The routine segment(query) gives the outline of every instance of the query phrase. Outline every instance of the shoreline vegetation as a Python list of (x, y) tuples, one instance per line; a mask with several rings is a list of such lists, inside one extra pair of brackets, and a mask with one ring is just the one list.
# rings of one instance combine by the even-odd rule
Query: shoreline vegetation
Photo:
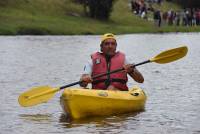
[[(76, 4), (70, 0), (61, 0), (57, 1), (53, 0), (9, 0), (5, 2), (0, 1), (0, 35), (91, 35), (102, 34), (108, 32), (112, 32), (116, 34), (146, 33), (186, 32), (200, 32), (200, 26), (194, 26), (190, 27), (184, 26), (172, 26), (164, 25), (160, 27), (155, 26), (154, 22), (143, 19), (137, 16), (132, 13), (129, 0), (116, 0), (114, 4), (112, 12), (109, 21), (103, 21), (90, 18), (84, 15), (84, 9), (82, 5)], [(160, 8), (160, 10), (166, 11), (171, 9), (178, 10), (182, 8), (175, 4), (164, 1), (162, 6), (152, 5), (156, 8)], [(152, 14), (148, 15), (152, 17)]]

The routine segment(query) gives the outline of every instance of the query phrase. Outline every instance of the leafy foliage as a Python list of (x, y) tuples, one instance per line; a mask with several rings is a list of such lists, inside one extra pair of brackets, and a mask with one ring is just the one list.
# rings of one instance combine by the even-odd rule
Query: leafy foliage
[(183, 6), (185, 8), (200, 8), (200, 0), (170, 0), (176, 2)]
[(113, 7), (114, 0), (73, 0), (76, 2), (83, 4), (85, 13), (87, 14), (85, 15), (89, 15), (92, 19), (93, 18), (101, 20), (108, 20), (112, 11), (112, 7)]

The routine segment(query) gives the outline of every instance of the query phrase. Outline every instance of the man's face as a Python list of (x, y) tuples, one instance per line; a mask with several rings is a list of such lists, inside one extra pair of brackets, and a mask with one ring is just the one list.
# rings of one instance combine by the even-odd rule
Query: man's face
[(117, 45), (116, 41), (113, 39), (106, 39), (101, 45), (101, 49), (104, 54), (106, 55), (113, 56), (115, 54)]

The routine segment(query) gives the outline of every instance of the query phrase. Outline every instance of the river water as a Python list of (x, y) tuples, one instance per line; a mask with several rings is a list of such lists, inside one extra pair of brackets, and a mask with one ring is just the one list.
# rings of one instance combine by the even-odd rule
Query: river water
[(199, 43), (200, 37), (200, 33), (173, 33), (171, 34), (145, 34), (121, 35), (117, 36), (118, 44), (118, 50), (126, 53), (128, 59), (134, 63), (139, 63), (155, 56), (165, 50), (184, 45), (187, 45), (189, 50), (186, 57), (175, 62), (164, 64), (151, 63), (136, 67), (142, 72), (145, 79), (144, 84), (138, 84), (130, 79), (128, 84), (130, 88), (133, 85), (138, 85), (143, 88), (148, 96), (145, 111), (138, 113), (133, 113), (115, 116), (91, 118), (82, 120), (70, 120), (66, 119), (59, 103), (59, 99), (61, 92), (57, 93), (53, 98), (46, 103), (27, 108), (20, 107), (18, 103), (18, 96), (32, 87), (44, 85), (49, 85), (53, 87), (60, 86), (78, 81), (84, 65), (87, 61), (91, 53), (99, 49), (100, 36), (0, 36), (0, 88), (1, 92), (0, 103), (0, 134), (9, 134), (13, 133), (18, 134), (33, 134), (38, 133), (43, 134), (56, 133), (113, 133), (124, 133), (153, 134), (157, 133), (162, 134), (200, 134), (200, 79), (199, 81), (200, 73), (200, 47)]

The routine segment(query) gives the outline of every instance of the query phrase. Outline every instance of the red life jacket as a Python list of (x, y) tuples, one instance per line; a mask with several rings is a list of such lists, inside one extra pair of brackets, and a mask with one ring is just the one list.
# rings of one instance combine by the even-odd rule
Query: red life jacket
[[(95, 53), (91, 55), (91, 56), (93, 64), (92, 72), (92, 76), (95, 76), (99, 74), (106, 73), (109, 71), (112, 71), (117, 69), (122, 68), (125, 62), (125, 55), (123, 54), (124, 53), (118, 52), (112, 57), (111, 58), (109, 64), (107, 64), (106, 58), (102, 53), (98, 52)], [(126, 72), (121, 71), (121, 72), (114, 73), (107, 76), (105, 76), (95, 79), (93, 83), (92, 84), (92, 88), (95, 89), (106, 89), (109, 85), (113, 85), (114, 87), (118, 89), (127, 91), (128, 89), (128, 88), (126, 84), (128, 80)]]

